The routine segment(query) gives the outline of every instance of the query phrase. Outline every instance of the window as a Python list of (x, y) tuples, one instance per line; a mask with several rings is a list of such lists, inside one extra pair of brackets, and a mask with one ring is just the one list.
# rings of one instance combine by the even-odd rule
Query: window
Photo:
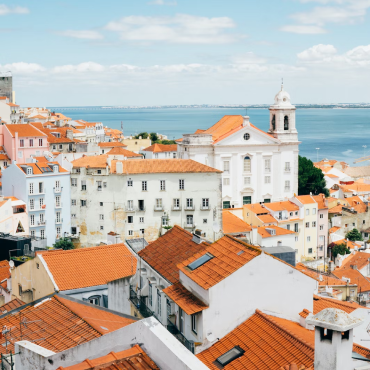
[(144, 223), (144, 217), (139, 217), (139, 221), (140, 223)]
[(310, 242), (311, 240), (310, 236), (307, 236), (307, 242)]
[(285, 172), (290, 172), (290, 162), (285, 162)]
[(152, 293), (152, 284), (149, 283), (149, 304), (151, 307), (153, 303), (152, 298), (153, 300)]
[(76, 204), (76, 199), (72, 199), (71, 201), (71, 205), (74, 206), (76, 206), (77, 202)]
[(71, 178), (71, 186), (73, 187), (77, 187), (77, 178)]
[(27, 169), (27, 175), (32, 175), (32, 169), (33, 168), (29, 167)]
[(263, 203), (271, 203), (271, 199), (269, 198), (265, 198), (267, 199), (264, 199)]
[(186, 218), (187, 226), (191, 226), (192, 228), (193, 224), (193, 216), (191, 215), (187, 215)]
[(20, 147), (24, 147), (24, 139), (20, 139)]
[(102, 205), (103, 207), (103, 202), (99, 202), (101, 207)]
[(165, 191), (166, 189), (166, 185), (165, 180), (160, 180), (160, 189), (161, 191)]
[(316, 227), (316, 222), (314, 220), (312, 223), (312, 227)]
[(309, 215), (310, 214), (309, 209), (306, 209), (306, 215)]
[(173, 153), (173, 158), (176, 158), (176, 153)]
[(287, 224), (287, 225), (286, 229), (289, 230), (290, 230), (290, 224)]
[(142, 191), (147, 191), (147, 181), (142, 181)]
[(159, 291), (157, 289), (157, 311), (159, 316), (161, 316), (161, 295)]
[(229, 168), (230, 162), (228, 161), (223, 161), (223, 170), (225, 173), (229, 173)]
[(60, 237), (61, 232), (61, 228), (59, 227), (56, 228), (57, 238), (59, 236)]
[(209, 198), (203, 198), (202, 201), (202, 208), (205, 209), (209, 209)]
[(287, 180), (285, 182), (285, 191), (290, 191), (290, 182), (291, 181)]
[(55, 183), (55, 188), (58, 192), (60, 189), (60, 182), (58, 179)]
[(52, 145), (52, 148), (55, 152), (56, 148), (56, 145)]
[(163, 216), (162, 219), (162, 227), (167, 226), (168, 226), (168, 222), (169, 220), (167, 216)]
[(145, 229), (140, 229), (140, 233), (143, 235), (144, 235)]
[(131, 224), (133, 223), (133, 216), (128, 216), (128, 223)]
[(243, 205), (246, 204), (251, 204), (251, 196), (243, 196)]
[(39, 146), (42, 147), (43, 145), (43, 139), (39, 139)]
[[(295, 242), (297, 242), (298, 241), (298, 237), (296, 236), (295, 238)], [(296, 251), (298, 251), (297, 249)]]
[(56, 222), (59, 223), (61, 222), (61, 213), (60, 212), (56, 212)]
[(102, 190), (102, 181), (97, 181), (97, 190), (100, 191)]
[(129, 180), (128, 178), (127, 185), (127, 186), (132, 187), (133, 186), (133, 182), (131, 178)]
[(230, 185), (230, 178), (223, 178), (223, 185), (225, 186)]
[(319, 239), (322, 244), (324, 241), (324, 236), (320, 236)]
[(244, 140), (249, 140), (250, 138), (250, 134), (249, 133), (245, 133), (243, 136)]
[(316, 213), (316, 208), (313, 208), (312, 210), (312, 214), (315, 215)]
[(33, 237), (35, 237), (35, 232), (33, 229), (31, 232), (31, 237), (35, 238)]
[(55, 199), (55, 203), (56, 207), (60, 207), (61, 203), (60, 200), (60, 196), (56, 196)]
[(312, 248), (308, 248), (308, 254), (312, 254), (313, 250)]
[(251, 178), (249, 177), (244, 177), (244, 185), (250, 185), (251, 183)]
[(173, 209), (176, 210), (180, 209), (180, 200), (179, 198), (175, 198), (174, 200), (173, 198)]
[(274, 132), (276, 128), (276, 119), (274, 114), (272, 117), (271, 123), (272, 129)]
[(33, 226), (34, 226), (35, 222), (35, 217), (36, 216), (32, 215), (30, 217), (30, 225)]
[(246, 156), (245, 158), (244, 156), (243, 167), (244, 172), (251, 172), (251, 161), (250, 157)]
[(319, 228), (321, 230), (325, 229), (324, 228), (324, 225), (320, 225)]
[(144, 200), (138, 200), (138, 210), (141, 211), (145, 211), (145, 207)]
[(133, 200), (128, 200), (127, 203), (127, 210), (131, 211), (132, 210), (134, 209), (133, 204)]
[(289, 130), (289, 120), (288, 116), (285, 116), (284, 119), (284, 130)]
[(99, 170), (101, 169), (97, 170), (97, 174), (101, 174), (101, 170)]
[(154, 156), (155, 159), (159, 158), (158, 157), (158, 153), (155, 153)]
[(198, 268), (204, 264), (209, 261), (215, 256), (211, 255), (213, 254), (207, 253), (205, 254), (194, 261), (187, 266), (191, 271), (192, 271)]
[(305, 226), (307, 227), (305, 228), (309, 228), (309, 224), (310, 226), (309, 222), (306, 222)]
[(103, 182), (103, 188), (107, 188), (107, 182)]
[[(320, 214), (320, 217), (322, 219), (324, 215), (323, 214)], [(365, 222), (362, 222), (365, 223)], [(365, 220), (364, 220), (365, 221)]]
[(42, 209), (44, 204), (44, 200), (45, 199), (41, 198), (39, 200), (39, 208)]
[(226, 209), (231, 208), (230, 201), (223, 201), (223, 209)]
[(180, 179), (179, 182), (179, 190), (184, 190), (185, 189), (184, 184), (184, 179)]
[(29, 202), (30, 210), (33, 210), (34, 208), (34, 199), (30, 199)]
[(99, 220), (102, 220), (100, 221), (104, 220), (104, 214), (99, 214)]
[(85, 200), (81, 200), (81, 206), (85, 206), (88, 204), (86, 202), (88, 201)]
[(163, 208), (162, 199), (163, 198), (158, 198), (156, 199), (155, 208), (157, 209), (161, 209)]
[(74, 219), (76, 218), (76, 214), (71, 214), (71, 218)]
[(39, 192), (40, 194), (44, 193), (44, 187), (42, 182), (39, 182)]
[(193, 209), (193, 198), (187, 198), (186, 201), (186, 208), (189, 209)]
[(365, 220), (363, 220), (363, 224), (365, 224)]
[(45, 230), (43, 229), (39, 231), (41, 232), (40, 233), (41, 239), (45, 239)]
[(90, 297), (86, 300), (91, 304), (98, 305), (99, 307), (100, 303), (100, 297), (98, 296), (93, 296), (91, 297)]
[(33, 147), (33, 139), (29, 139), (29, 146), (32, 147)]
[(167, 311), (167, 317), (171, 315), (171, 304), (169, 300), (170, 299), (166, 299)]
[(216, 359), (216, 362), (223, 366), (223, 367), (230, 363), (234, 360), (240, 357), (244, 354), (245, 351), (238, 346), (236, 346), (221, 356)]
[(270, 173), (271, 171), (271, 159), (265, 159), (265, 172)]
[(295, 215), (298, 216), (298, 211), (297, 212), (296, 210)]
[(133, 230), (128, 230), (128, 235), (131, 236), (133, 235)]
[(203, 224), (207, 224), (207, 219), (203, 219)]
[(61, 144), (59, 144), (59, 150), (62, 150), (63, 149), (63, 145)]
[(265, 183), (268, 184), (271, 182), (271, 177), (269, 176), (265, 176)]
[(86, 191), (86, 187), (87, 189), (86, 184), (86, 180), (82, 180), (81, 183), (81, 189), (82, 191)]
[(191, 318), (192, 330), (196, 335), (197, 333), (197, 316), (198, 315), (195, 314), (191, 315)]

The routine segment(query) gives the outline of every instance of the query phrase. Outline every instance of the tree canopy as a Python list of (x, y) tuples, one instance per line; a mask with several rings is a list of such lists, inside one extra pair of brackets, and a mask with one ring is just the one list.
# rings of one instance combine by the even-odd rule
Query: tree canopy
[(352, 229), (352, 230), (348, 232), (345, 236), (345, 238), (351, 241), (363, 241), (361, 233), (356, 229)]
[(177, 143), (173, 140), (169, 140), (165, 139), (164, 140), (160, 140), (157, 134), (153, 132), (151, 133), (146, 132), (142, 132), (137, 135), (134, 136), (135, 139), (139, 139), (141, 137), (142, 139), (146, 139), (149, 138), (152, 142), (152, 144), (156, 144), (155, 143), (159, 144), (163, 144), (167, 145), (171, 144), (175, 144)]
[(74, 249), (74, 245), (73, 244), (69, 238), (61, 238), (54, 244), (54, 248), (56, 249), (60, 249), (67, 250)]
[(321, 169), (315, 167), (312, 161), (304, 157), (299, 156), (299, 163), (298, 186), (298, 195), (307, 195), (311, 193), (315, 195), (322, 193), (327, 197), (329, 196), (329, 191), (326, 187), (326, 182), (324, 178), (324, 175)]
[(342, 255), (349, 254), (350, 252), (350, 251), (347, 247), (345, 243), (340, 244), (336, 244), (332, 243), (327, 247), (331, 248), (332, 252), (332, 257), (336, 258), (338, 254)]

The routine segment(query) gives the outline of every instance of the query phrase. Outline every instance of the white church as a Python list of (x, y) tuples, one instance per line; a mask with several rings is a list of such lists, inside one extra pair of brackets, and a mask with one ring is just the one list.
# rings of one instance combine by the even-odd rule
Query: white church
[(299, 147), (298, 134), (295, 123), (295, 114), (296, 108), (291, 104), (290, 95), (282, 88), (275, 97), (275, 102), (270, 108), (270, 128), (267, 133), (259, 129), (250, 122), (248, 116), (231, 115), (225, 116), (218, 122), (206, 130), (198, 130), (193, 134), (184, 134), (182, 141), (178, 141), (178, 158), (191, 159), (223, 171), (222, 180), (222, 186), (223, 208), (236, 208), (246, 204), (261, 202), (265, 203), (284, 200), (298, 193), (298, 159)]

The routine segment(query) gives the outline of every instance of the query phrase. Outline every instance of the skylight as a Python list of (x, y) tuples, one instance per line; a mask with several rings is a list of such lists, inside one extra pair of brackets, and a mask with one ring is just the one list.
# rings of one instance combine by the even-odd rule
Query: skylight
[(236, 359), (240, 357), (244, 354), (245, 351), (241, 348), (238, 346), (236, 346), (230, 350), (216, 359), (216, 363), (217, 361), (220, 365), (225, 366)]
[(238, 256), (239, 254), (239, 256), (245, 252), (242, 250), (237, 253)]
[(209, 253), (206, 253), (206, 254), (202, 256), (188, 265), (187, 267), (192, 271), (198, 268), (213, 258), (214, 256)]

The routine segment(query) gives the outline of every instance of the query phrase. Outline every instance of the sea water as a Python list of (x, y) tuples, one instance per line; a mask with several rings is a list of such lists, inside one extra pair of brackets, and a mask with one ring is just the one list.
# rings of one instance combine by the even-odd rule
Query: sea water
[[(353, 165), (354, 160), (370, 153), (370, 109), (297, 109), (296, 116), (296, 125), (300, 142), (300, 155), (305, 156), (314, 161), (325, 158), (341, 160)], [(97, 107), (50, 108), (60, 112), (73, 119), (81, 119), (91, 122), (101, 122), (108, 127), (120, 129), (122, 122), (124, 135), (133, 135), (143, 132), (154, 132), (167, 135), (169, 139), (178, 139), (185, 133), (193, 133), (197, 129), (208, 129), (225, 115), (245, 115), (247, 110), (240, 108), (177, 108), (113, 109)], [(267, 131), (269, 127), (269, 109), (248, 109), (247, 113), (250, 117), (250, 121), (260, 129)], [(357, 165), (369, 164), (369, 162), (362, 162)]]

